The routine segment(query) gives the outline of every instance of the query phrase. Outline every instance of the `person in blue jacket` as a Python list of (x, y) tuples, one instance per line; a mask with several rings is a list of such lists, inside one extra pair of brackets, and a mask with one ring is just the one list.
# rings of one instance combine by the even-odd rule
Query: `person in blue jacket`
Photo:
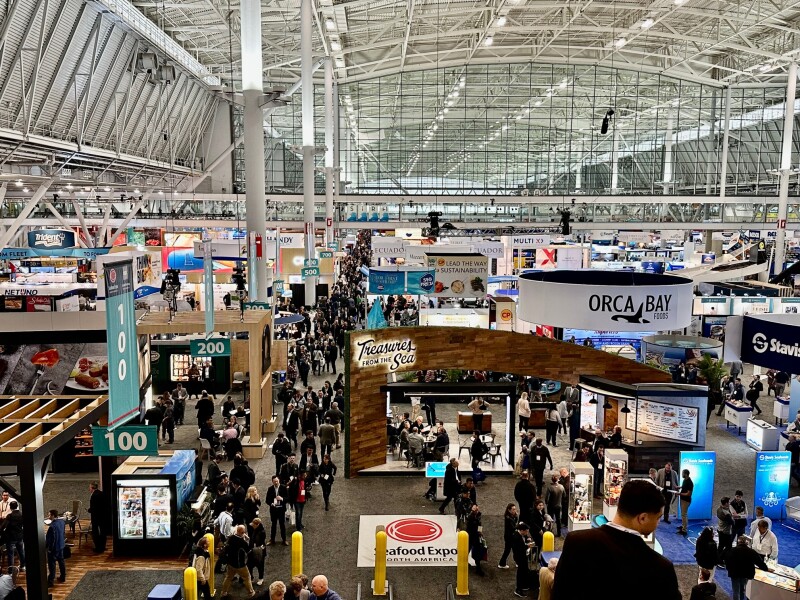
[(48, 586), (53, 586), (55, 581), (56, 569), (56, 563), (58, 563), (59, 571), (60, 575), (58, 581), (62, 583), (66, 581), (66, 568), (63, 554), (65, 543), (65, 523), (64, 519), (59, 517), (57, 510), (51, 509), (49, 512), (49, 518), (50, 522), (46, 534), (46, 542), (48, 566)]

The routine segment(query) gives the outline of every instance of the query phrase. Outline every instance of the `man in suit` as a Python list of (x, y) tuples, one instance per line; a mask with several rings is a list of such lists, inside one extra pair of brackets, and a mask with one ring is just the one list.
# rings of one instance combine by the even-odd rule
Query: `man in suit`
[(580, 402), (580, 391), (571, 384), (569, 384), (564, 391), (562, 398), (566, 400), (568, 405)]
[(672, 469), (672, 464), (668, 462), (663, 468), (658, 470), (656, 478), (656, 485), (661, 489), (665, 502), (663, 512), (663, 520), (667, 523), (671, 523), (669, 519), (671, 504), (679, 487), (677, 470)]
[(443, 485), (443, 492), (445, 496), (445, 499), (439, 507), (439, 512), (444, 515), (444, 511), (448, 504), (458, 496), (461, 490), (461, 484), (458, 473), (458, 468), (459, 464), (456, 458), (451, 458), (445, 470), (445, 475)]
[(287, 546), (285, 521), (286, 509), (286, 503), (285, 498), (289, 495), (286, 486), (282, 485), (278, 476), (274, 475), (272, 478), (272, 486), (267, 490), (266, 499), (266, 503), (270, 508), (271, 528), (270, 538), (267, 545), (275, 544), (276, 526), (280, 527), (281, 536), (283, 545)]
[(94, 553), (101, 553), (105, 551), (107, 534), (106, 527), (108, 512), (108, 507), (104, 493), (100, 490), (97, 482), (92, 482), (89, 487), (90, 491), (90, 497), (89, 512), (91, 516), (91, 528), (94, 545)]
[(647, 546), (641, 536), (651, 534), (657, 527), (664, 503), (664, 496), (649, 480), (630, 480), (621, 491), (616, 514), (612, 522), (595, 529), (571, 532), (566, 538), (556, 572), (552, 600), (574, 600), (594, 591), (597, 581), (625, 581), (625, 590), (648, 590), (648, 600), (681, 600), (676, 574), (672, 563)]
[(48, 586), (53, 586), (56, 578), (56, 563), (58, 566), (60, 575), (58, 579), (62, 584), (66, 579), (66, 567), (63, 554), (63, 550), (65, 545), (65, 519), (59, 518), (57, 510), (50, 510), (48, 516), (50, 522), (46, 534), (46, 540), (48, 571)]

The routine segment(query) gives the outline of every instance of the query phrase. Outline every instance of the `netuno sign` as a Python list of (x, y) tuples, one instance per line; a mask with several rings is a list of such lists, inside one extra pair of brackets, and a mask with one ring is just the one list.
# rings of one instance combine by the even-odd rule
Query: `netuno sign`
[(800, 325), (800, 317), (796, 315), (781, 315), (772, 314), (761, 316), (743, 316), (742, 332), (741, 357), (742, 361), (769, 368), (781, 370), (791, 373), (800, 373)]
[(690, 324), (692, 315), (692, 281), (682, 277), (644, 273), (579, 270), (560, 270), (525, 274), (519, 278), (519, 314), (523, 320), (559, 327), (609, 331), (662, 331), (684, 328)]

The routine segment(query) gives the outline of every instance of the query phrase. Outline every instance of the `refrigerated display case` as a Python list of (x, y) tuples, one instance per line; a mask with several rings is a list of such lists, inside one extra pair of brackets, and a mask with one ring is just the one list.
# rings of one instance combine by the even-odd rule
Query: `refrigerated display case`
[(129, 457), (112, 475), (115, 518), (113, 520), (114, 555), (164, 555), (180, 552), (186, 540), (180, 538), (177, 526), (177, 515), (183, 505), (196, 499), (200, 490), (195, 490), (195, 452), (191, 450), (179, 450), (146, 457)]
[(624, 450), (616, 449), (607, 449), (605, 453), (603, 475), (603, 514), (609, 521), (613, 520), (616, 513), (619, 497), (623, 486), (627, 480), (628, 470), (628, 454)]
[(592, 508), (592, 498), (594, 486), (594, 470), (591, 464), (587, 462), (572, 462), (570, 466), (569, 512), (568, 530), (573, 531), (591, 528)]

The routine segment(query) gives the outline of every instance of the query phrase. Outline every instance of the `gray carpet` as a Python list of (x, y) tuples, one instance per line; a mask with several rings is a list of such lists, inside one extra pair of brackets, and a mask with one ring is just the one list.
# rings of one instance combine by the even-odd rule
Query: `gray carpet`
[(101, 598), (105, 600), (146, 600), (150, 591), (158, 584), (167, 584), (182, 585), (183, 571), (173, 570), (154, 570), (108, 570), (87, 572), (68, 597), (68, 600), (87, 600), (93, 598)]

